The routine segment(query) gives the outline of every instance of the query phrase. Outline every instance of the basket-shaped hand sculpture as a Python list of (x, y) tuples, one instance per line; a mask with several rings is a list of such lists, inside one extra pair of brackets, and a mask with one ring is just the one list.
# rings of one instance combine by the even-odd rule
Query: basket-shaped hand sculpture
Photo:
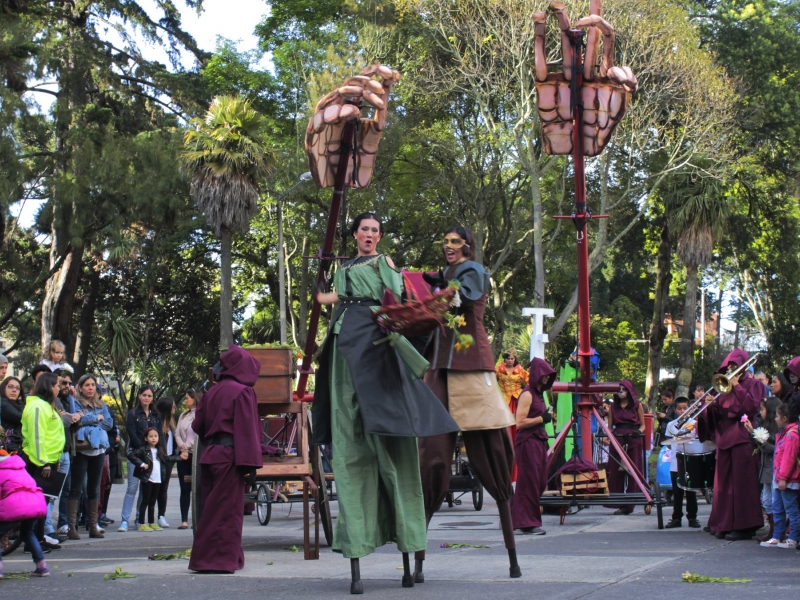
[(414, 297), (403, 303), (383, 307), (373, 313), (373, 320), (386, 331), (403, 335), (407, 337), (416, 337), (429, 334), (438, 327), (444, 327), (445, 317), (457, 292), (456, 288), (448, 287), (432, 294), (424, 300), (419, 300), (413, 292), (413, 287), (407, 283), (406, 288), (408, 293)]

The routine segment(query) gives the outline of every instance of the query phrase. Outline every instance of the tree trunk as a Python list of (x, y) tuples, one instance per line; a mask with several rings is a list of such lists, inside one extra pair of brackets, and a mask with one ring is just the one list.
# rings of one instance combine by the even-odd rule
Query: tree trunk
[(494, 284), (492, 292), (493, 299), (494, 333), (492, 343), (492, 349), (495, 356), (499, 355), (503, 351), (504, 341), (504, 336), (506, 328), (506, 318), (504, 306), (504, 301), (502, 291)]
[(232, 288), (232, 232), (226, 228), (223, 228), (220, 235), (221, 243), (220, 304), (220, 350), (225, 350), (233, 344)]
[[(305, 343), (308, 331), (309, 313), (309, 300), (310, 274), (309, 270), (310, 266), (310, 259), (306, 258), (302, 258), (301, 262), (300, 283), (298, 295), (298, 310), (299, 316), (298, 333), (295, 342), (298, 346), (303, 347)], [(303, 238), (302, 251), (302, 257), (310, 256), (310, 237), (307, 233)], [(311, 225), (311, 210), (307, 205), (305, 216), (305, 232), (310, 231)]]
[(715, 352), (715, 361), (721, 361), (720, 353), (722, 329), (721, 328), (721, 316), (723, 301), (723, 289), (721, 284), (720, 287), (716, 307), (717, 317), (715, 347), (714, 354)]
[(668, 225), (664, 225), (657, 254), (656, 283), (653, 313), (649, 336), (649, 352), (645, 396), (647, 403), (652, 410), (656, 408), (659, 397), (659, 382), (663, 345), (667, 332), (664, 326), (664, 318), (665, 302), (668, 296), (670, 284), (672, 279), (671, 266), (672, 241)]
[(692, 373), (695, 344), (696, 314), (697, 305), (698, 271), (697, 265), (687, 265), (686, 284), (683, 325), (680, 352), (680, 366), (677, 376), (677, 382), (676, 397), (682, 396), (689, 397), (689, 387), (692, 382)]
[(42, 311), (41, 340), (44, 349), (52, 339), (61, 340), (65, 345), (65, 357), (73, 356), (74, 346), (71, 324), (72, 317), (75, 305), (75, 295), (77, 291), (82, 262), (84, 248), (82, 242), (77, 246), (70, 248), (65, 244), (60, 243), (66, 235), (66, 231), (62, 231), (60, 225), (54, 224), (52, 231), (52, 240), (50, 255), (50, 266), (54, 266), (60, 259), (60, 249), (67, 253), (61, 266), (46, 283)]
[(86, 372), (89, 355), (89, 350), (92, 343), (96, 307), (100, 284), (100, 274), (93, 263), (90, 267), (89, 286), (85, 294), (81, 311), (78, 335), (77, 335), (73, 357), (73, 365), (75, 369), (74, 376), (76, 380)]
[(540, 183), (540, 174), (537, 164), (531, 175), (531, 191), (532, 197), (533, 219), (534, 271), (534, 290), (533, 307), (545, 307), (545, 277), (543, 243), (543, 222), (542, 197)]

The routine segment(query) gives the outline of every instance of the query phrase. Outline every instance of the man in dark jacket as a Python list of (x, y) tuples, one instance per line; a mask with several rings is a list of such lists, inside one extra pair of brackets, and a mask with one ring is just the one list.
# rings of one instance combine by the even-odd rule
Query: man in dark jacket
[(220, 381), (208, 392), (196, 410), (196, 415), (192, 427), (205, 447), (200, 462), (200, 478), (202, 502), (205, 507), (195, 532), (189, 569), (204, 572), (233, 572), (244, 567), (244, 555), (241, 547), (244, 499), (246, 480), (255, 480), (255, 471), (263, 465), (261, 450), (261, 429), (256, 396), (252, 386), (256, 383), (261, 367), (260, 362), (238, 346), (232, 345), (221, 357)]

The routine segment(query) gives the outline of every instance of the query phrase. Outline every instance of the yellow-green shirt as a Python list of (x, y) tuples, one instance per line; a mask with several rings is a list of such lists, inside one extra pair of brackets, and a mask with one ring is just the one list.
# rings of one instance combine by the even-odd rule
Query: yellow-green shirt
[(23, 442), (22, 449), (32, 463), (38, 466), (55, 463), (59, 461), (64, 450), (65, 438), (64, 426), (61, 417), (51, 404), (37, 396), (28, 396), (22, 416), (22, 430)]

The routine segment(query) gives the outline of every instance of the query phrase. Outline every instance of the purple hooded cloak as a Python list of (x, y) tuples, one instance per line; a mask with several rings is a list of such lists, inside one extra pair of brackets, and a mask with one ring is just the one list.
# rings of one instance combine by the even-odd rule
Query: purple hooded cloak
[[(243, 472), (263, 465), (261, 450), (261, 428), (256, 395), (253, 389), (261, 367), (260, 362), (240, 347), (233, 345), (220, 358), (222, 369), (219, 376), (220, 380), (205, 396), (197, 409), (192, 427), (205, 446), (200, 462), (200, 476), (204, 510), (195, 533), (189, 569), (197, 571), (216, 571), (233, 572), (244, 567), (244, 556), (241, 544), (245, 487)], [(221, 438), (232, 438), (232, 445), (213, 444)]]
[[(739, 376), (739, 382), (730, 393), (722, 394), (701, 414), (698, 425), (698, 433), (701, 441), (712, 440), (717, 446), (713, 503), (708, 525), (712, 532), (724, 532), (754, 530), (760, 527), (763, 522), (761, 511), (758, 476), (758, 459), (754, 456), (749, 434), (740, 419), (746, 415), (751, 423), (755, 423), (761, 399), (764, 395), (764, 387), (746, 371)], [(741, 366), (748, 360), (748, 354), (740, 349), (734, 349), (723, 362), (717, 373), (725, 373), (731, 363)]]
[[(626, 454), (631, 463), (642, 473), (643, 469), (644, 438), (638, 435), (640, 427), (639, 411), (640, 403), (633, 384), (628, 379), (619, 383), (628, 391), (628, 403), (626, 407), (622, 407), (618, 394), (614, 394), (614, 399), (609, 408), (612, 417), (613, 433), (618, 442), (623, 446), (627, 446)], [(608, 472), (609, 492), (614, 493), (636, 493), (640, 491), (630, 475), (626, 483), (626, 472), (623, 467), (617, 450), (612, 445), (609, 451)], [(604, 505), (610, 508), (623, 508), (630, 514), (634, 509), (634, 505)]]
[[(518, 467), (518, 476), (516, 490), (511, 501), (512, 520), (514, 529), (542, 526), (540, 502), (541, 496), (547, 485), (547, 462), (548, 436), (543, 424), (517, 430), (515, 441), (515, 456)], [(532, 397), (531, 405), (526, 418), (538, 418), (548, 412), (542, 393), (551, 387), (556, 376), (555, 372), (545, 360), (535, 357), (530, 366), (529, 385), (521, 393), (529, 392)], [(542, 377), (549, 377), (542, 390), (535, 389)]]

